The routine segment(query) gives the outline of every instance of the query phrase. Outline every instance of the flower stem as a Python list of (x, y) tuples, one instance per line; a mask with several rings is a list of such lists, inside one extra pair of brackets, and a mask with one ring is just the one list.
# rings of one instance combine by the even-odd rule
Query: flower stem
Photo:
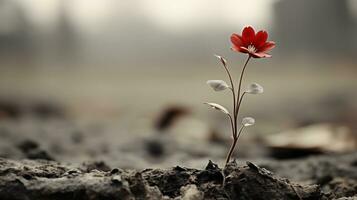
[(237, 142), (237, 139), (235, 138), (233, 138), (233, 141), (228, 154), (226, 160), (226, 166), (229, 162), (231, 157)]
[(238, 135), (235, 134), (233, 137), (233, 141), (230, 149), (227, 156), (226, 161), (226, 165), (228, 164), (234, 151), (236, 145), (239, 137), (244, 127), (245, 126), (242, 126), (239, 131)]
[(229, 116), (232, 130), (232, 135), (234, 138), (235, 135), (235, 131), (234, 129), (235, 125), (234, 127), (235, 124), (233, 120), (231, 115), (229, 113), (228, 117)]
[(245, 70), (249, 61), (251, 57), (250, 55), (249, 55), (245, 63), (240, 75), (239, 84), (237, 92), (237, 96), (235, 96), (234, 89), (234, 85), (230, 74), (228, 69), (227, 69), (225, 65), (224, 66), (230, 78), (231, 83), (232, 87), (233, 97), (233, 114), (234, 118), (233, 123), (231, 121), (233, 132), (233, 141), (230, 149), (227, 156), (226, 161), (226, 166), (230, 160), (233, 153), (239, 137), (244, 127), (243, 125), (239, 130), (239, 132), (237, 135), (238, 129), (238, 122), (237, 122), (239, 110), (242, 100), (245, 94), (245, 92), (241, 95), (240, 96), (242, 82)]
[[(247, 92), (243, 92), (239, 100), (238, 106), (238, 110), (239, 112), (239, 109), (241, 105), (243, 98), (246, 93)], [(238, 115), (238, 111), (237, 113)]]
[(236, 117), (235, 113), (236, 107), (236, 98), (234, 85), (232, 77), (229, 70), (226, 65), (227, 64), (223, 64), (223, 66), (228, 75), (230, 81), (232, 94), (233, 100), (233, 120), (231, 116), (229, 116), (230, 118), (231, 123), (232, 127), (232, 136), (236, 135)]
[[(249, 61), (251, 57), (250, 54), (247, 59), (241, 72), (240, 77), (238, 89), (237, 94), (236, 104), (238, 105), (241, 98), (240, 95), (242, 82), (245, 70)], [(240, 106), (236, 106), (235, 113), (236, 120), (235, 118), (236, 121), (237, 119), (237, 118)]]
[(238, 140), (240, 135), (242, 132), (245, 126), (243, 125), (242, 125), (236, 138)]

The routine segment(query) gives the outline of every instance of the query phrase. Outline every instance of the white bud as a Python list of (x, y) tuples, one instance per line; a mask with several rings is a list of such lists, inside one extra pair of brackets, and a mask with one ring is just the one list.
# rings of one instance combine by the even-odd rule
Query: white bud
[(217, 57), (221, 62), (225, 67), (227, 62), (226, 59), (224, 57), (217, 55), (214, 56)]
[(263, 93), (264, 90), (262, 86), (257, 83), (253, 83), (249, 85), (246, 91), (247, 93), (252, 94), (259, 94)]
[(226, 82), (222, 80), (209, 80), (208, 79), (207, 84), (210, 86), (216, 91), (220, 91), (224, 90), (228, 88), (230, 88)]
[(228, 115), (229, 115), (229, 111), (224, 107), (216, 103), (211, 103), (205, 102), (207, 103), (203, 103), (209, 105), (210, 107), (220, 111)]
[(242, 119), (242, 125), (246, 127), (249, 126), (251, 126), (255, 124), (255, 119), (251, 117), (246, 117)]

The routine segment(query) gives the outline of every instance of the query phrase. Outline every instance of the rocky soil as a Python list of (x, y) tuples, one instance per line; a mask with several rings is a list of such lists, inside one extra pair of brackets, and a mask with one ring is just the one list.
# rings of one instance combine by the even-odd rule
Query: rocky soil
[(323, 199), (323, 194), (317, 185), (301, 185), (289, 182), (287, 179), (275, 177), (272, 173), (249, 162), (247, 166), (240, 167), (234, 162), (230, 163), (223, 171), (210, 161), (205, 169), (201, 170), (195, 169), (190, 169), (178, 166), (167, 170), (159, 169), (147, 169), (140, 171), (131, 170), (111, 169), (104, 168), (100, 166), (84, 166), (76, 168), (49, 161), (15, 161), (2, 159), (0, 162), (0, 195), (3, 200), (24, 199), (98, 199), (166, 199), (253, 199), (257, 200), (262, 199), (303, 199)]
[[(245, 140), (249, 135), (242, 139), (234, 157), (238, 158), (237, 162), (231, 162), (226, 168), (222, 169), (224, 157), (230, 141), (220, 138), (192, 137), (182, 135), (188, 129), (179, 130), (177, 134), (162, 129), (167, 121), (152, 131), (135, 132), (126, 130), (122, 124), (128, 124), (124, 121), (117, 125), (99, 124), (85, 124), (75, 123), (70, 119), (64, 118), (61, 113), (49, 106), (42, 106), (23, 109), (13, 109), (20, 106), (0, 105), (6, 112), (0, 113), (0, 162), (0, 200), (27, 200), (116, 199), (149, 199), (153, 200), (170, 199), (198, 200), (203, 199), (263, 200), (267, 199), (302, 200), (346, 200), (357, 199), (357, 152), (342, 153), (308, 152), (299, 150), (298, 154), (294, 154), (291, 149), (282, 156), (274, 156), (268, 148), (251, 140)], [(56, 118), (47, 118), (52, 113)], [(208, 160), (213, 160), (216, 164)]]
[[(244, 165), (239, 165), (235, 162), (231, 162), (223, 170), (210, 161), (204, 169), (195, 169), (178, 166), (167, 169), (126, 170), (108, 167), (105, 163), (96, 162), (79, 165), (62, 164), (54, 161), (36, 160), (22, 160), (18, 161), (6, 159), (0, 159), (0, 197), (4, 200), (22, 199), (20, 200), (37, 199), (43, 200), (52, 199), (164, 199), (222, 199), (262, 200), (269, 199), (301, 200), (354, 199), (357, 194), (357, 153), (332, 156), (319, 156), (306, 159), (279, 163), (275, 161), (265, 161), (259, 166), (249, 161)], [(278, 174), (297, 180), (292, 182), (286, 178), (280, 178)], [(276, 172), (275, 174), (265, 168)]]

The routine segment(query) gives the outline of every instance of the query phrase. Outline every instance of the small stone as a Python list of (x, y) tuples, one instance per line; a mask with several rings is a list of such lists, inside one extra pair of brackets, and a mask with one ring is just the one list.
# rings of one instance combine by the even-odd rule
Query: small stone
[(262, 168), (248, 161), (246, 163), (250, 169), (254, 170), (254, 171), (258, 172), (263, 175), (268, 176), (272, 176), (273, 174), (273, 173), (264, 168)]
[(175, 169), (173, 170), (180, 171), (186, 171), (186, 169), (179, 166), (177, 166), (173, 168)]
[(203, 200), (203, 192), (199, 191), (196, 185), (191, 184), (191, 185), (184, 186), (180, 189), (182, 194), (182, 199), (185, 200)]
[(117, 175), (114, 175), (116, 176), (113, 176), (111, 180), (113, 184), (118, 185), (122, 185), (122, 180), (121, 176)]
[(38, 143), (34, 142), (36, 141), (29, 140), (25, 140), (23, 141), (19, 144), (16, 146), (23, 152), (27, 152), (38, 148), (39, 147)]
[(81, 172), (80, 171), (76, 169), (72, 169), (70, 170), (66, 172), (65, 171), (65, 175), (69, 175), (72, 176), (77, 175)]
[(209, 182), (216, 183), (218, 184), (223, 182), (224, 178), (224, 177), (221, 170), (219, 169), (217, 170), (204, 170), (198, 173), (197, 176), (197, 180), (200, 184)]
[(208, 170), (215, 170), (219, 169), (218, 165), (214, 163), (210, 160), (209, 161), (205, 169)]
[(165, 149), (164, 151), (164, 146), (162, 142), (158, 141), (151, 140), (153, 141), (148, 141), (145, 143), (145, 147), (147, 151), (151, 156), (156, 157), (161, 157), (164, 153)]
[(111, 170), (110, 173), (111, 175), (119, 173), (121, 173), (121, 171), (117, 168), (115, 168)]
[(110, 167), (103, 161), (96, 161), (92, 162), (88, 162), (83, 164), (83, 169), (84, 167), (83, 171), (88, 172), (89, 172), (95, 169), (101, 171), (108, 172), (110, 171)]
[(89, 172), (91, 173), (93, 173), (98, 174), (102, 172), (96, 169), (94, 169)]
[(248, 161), (246, 163), (249, 168), (255, 170), (255, 171), (259, 171), (260, 167), (259, 167), (256, 165)]
[(31, 180), (34, 178), (29, 174), (24, 174), (21, 176), (27, 180)]
[(56, 160), (45, 151), (40, 149), (34, 149), (26, 153), (26, 157), (29, 159), (37, 159), (53, 161)]

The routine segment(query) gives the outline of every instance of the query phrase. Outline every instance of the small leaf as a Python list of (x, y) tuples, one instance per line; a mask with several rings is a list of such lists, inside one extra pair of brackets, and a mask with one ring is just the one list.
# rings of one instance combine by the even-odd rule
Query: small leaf
[(217, 55), (213, 55), (218, 58), (225, 67), (227, 62), (226, 59), (224, 57)]
[(207, 84), (210, 86), (216, 91), (222, 91), (228, 88), (230, 88), (225, 81), (221, 80), (209, 80), (208, 79)]
[(242, 119), (242, 125), (246, 127), (249, 126), (251, 126), (255, 124), (255, 119), (251, 117), (246, 117)]
[(203, 103), (209, 105), (211, 107), (224, 113), (228, 115), (230, 115), (229, 111), (224, 107), (216, 103), (212, 103), (206, 102), (207, 103)]
[(249, 85), (246, 91), (247, 93), (252, 94), (259, 94), (263, 93), (264, 90), (262, 86), (257, 83), (253, 83)]

